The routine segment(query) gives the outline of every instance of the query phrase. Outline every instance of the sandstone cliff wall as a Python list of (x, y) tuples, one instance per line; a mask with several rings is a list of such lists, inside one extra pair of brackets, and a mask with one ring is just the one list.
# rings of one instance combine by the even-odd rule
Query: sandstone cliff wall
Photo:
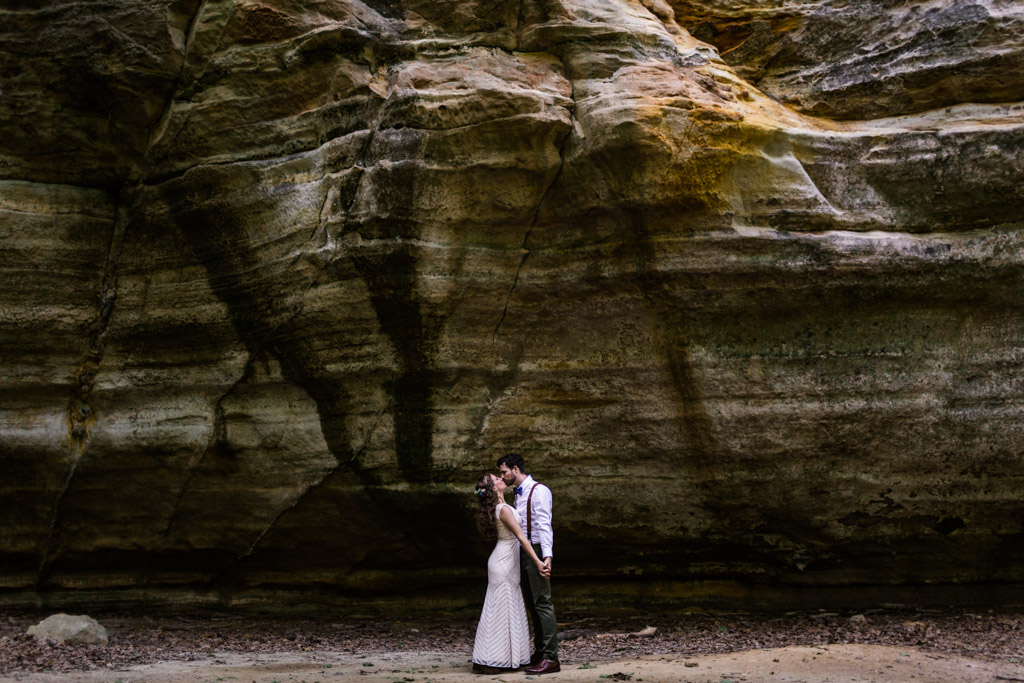
[(743, 602), (742, 585), (782, 590), (919, 585), (1013, 585), (1024, 571), (1024, 379), (1024, 229), (1024, 9), (1010, 0), (806, 2), (650, 0), (324, 0), (131, 0), (84, 3), (57, 0), (0, 9), (0, 270), (7, 285), (0, 290), (0, 596), (149, 595), (172, 588), (219, 591), (220, 600), (260, 590), (443, 591), (480, 578), (484, 550), (473, 541), (468, 486), (501, 453), (515, 448), (555, 491), (558, 580), (580, 594), (635, 580)]

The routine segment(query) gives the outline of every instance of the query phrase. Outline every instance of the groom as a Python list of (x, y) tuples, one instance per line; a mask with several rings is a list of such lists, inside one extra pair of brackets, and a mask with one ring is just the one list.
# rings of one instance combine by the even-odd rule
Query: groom
[[(553, 534), (551, 525), (552, 515), (552, 494), (548, 487), (538, 483), (532, 477), (524, 473), (524, 461), (520, 454), (512, 452), (499, 459), (497, 463), (502, 478), (508, 487), (515, 487), (515, 506), (520, 517), (523, 531), (533, 546), (534, 550), (550, 570), (552, 561)], [(527, 675), (540, 675), (560, 671), (557, 648), (556, 618), (551, 600), (550, 579), (541, 576), (537, 567), (524, 550), (520, 547), (521, 588), (527, 609), (532, 619), (534, 630), (535, 649), (530, 661), (531, 667), (524, 670)]]

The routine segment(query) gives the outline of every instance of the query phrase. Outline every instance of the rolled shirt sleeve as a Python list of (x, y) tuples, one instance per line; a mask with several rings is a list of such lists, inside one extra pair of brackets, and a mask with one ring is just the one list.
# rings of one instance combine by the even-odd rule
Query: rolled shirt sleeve
[(553, 541), (552, 518), (553, 497), (550, 489), (542, 484), (538, 484), (531, 501), (532, 511), (533, 535), (532, 542), (539, 543), (542, 551), (542, 558), (553, 557)]

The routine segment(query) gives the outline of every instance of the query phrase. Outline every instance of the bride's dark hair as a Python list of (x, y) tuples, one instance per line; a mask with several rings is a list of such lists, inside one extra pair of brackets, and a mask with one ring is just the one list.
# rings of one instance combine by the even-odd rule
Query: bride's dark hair
[(499, 502), (499, 497), (492, 480), (493, 474), (485, 472), (476, 483), (475, 492), (477, 496), (478, 507), (476, 523), (479, 530), (486, 538), (494, 540), (497, 536), (495, 509)]

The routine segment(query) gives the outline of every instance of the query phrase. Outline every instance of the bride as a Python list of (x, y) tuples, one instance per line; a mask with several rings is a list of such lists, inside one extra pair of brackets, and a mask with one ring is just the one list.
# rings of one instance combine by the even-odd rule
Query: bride
[(477, 628), (472, 659), (474, 673), (494, 674), (528, 664), (531, 656), (529, 628), (520, 586), (519, 544), (537, 565), (542, 576), (550, 576), (550, 570), (539, 558), (521, 528), (520, 516), (513, 507), (504, 502), (506, 485), (500, 477), (489, 473), (482, 476), (476, 484), (479, 508), (477, 522), (480, 531), (487, 537), (498, 541), (488, 560), (488, 584), (482, 612)]

